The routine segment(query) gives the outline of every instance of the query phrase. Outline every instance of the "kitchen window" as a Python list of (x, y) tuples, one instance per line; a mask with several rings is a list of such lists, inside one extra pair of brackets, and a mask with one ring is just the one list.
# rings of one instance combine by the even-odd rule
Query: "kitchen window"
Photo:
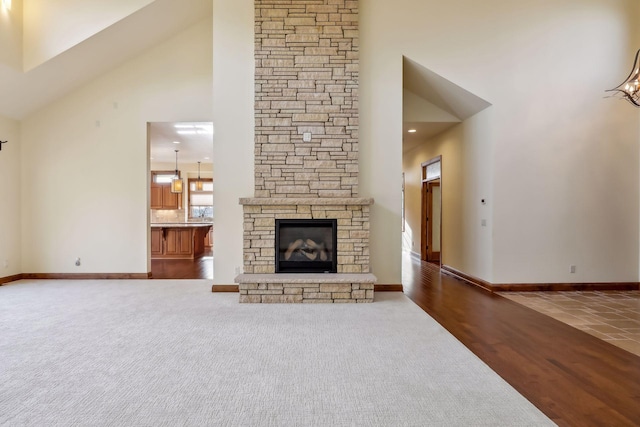
[(213, 218), (213, 184), (212, 179), (202, 178), (199, 180), (203, 182), (203, 186), (202, 190), (197, 190), (196, 185), (198, 179), (194, 178), (190, 178), (188, 181), (189, 195), (188, 199), (189, 213), (189, 218), (193, 219), (198, 218), (209, 219)]

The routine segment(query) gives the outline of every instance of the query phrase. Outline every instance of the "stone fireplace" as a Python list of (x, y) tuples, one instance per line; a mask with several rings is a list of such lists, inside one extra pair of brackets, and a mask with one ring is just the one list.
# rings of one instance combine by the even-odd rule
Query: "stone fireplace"
[[(241, 302), (373, 302), (376, 278), (369, 271), (369, 208), (374, 200), (358, 197), (358, 1), (342, 0), (255, 0), (255, 197), (240, 199), (244, 212), (244, 273), (237, 277)], [(295, 224), (314, 224), (306, 235), (291, 236)], [(330, 237), (320, 231), (320, 224), (333, 224)]]
[(275, 273), (337, 273), (337, 239), (336, 235), (337, 225), (337, 219), (275, 219)]

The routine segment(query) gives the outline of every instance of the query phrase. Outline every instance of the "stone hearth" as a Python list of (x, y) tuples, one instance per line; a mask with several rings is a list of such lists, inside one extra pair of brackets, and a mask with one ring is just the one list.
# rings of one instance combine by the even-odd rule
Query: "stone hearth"
[(236, 279), (239, 284), (240, 294), (240, 302), (263, 303), (347, 303), (373, 302), (374, 292), (375, 276), (370, 274), (242, 274)]
[[(376, 278), (370, 273), (369, 256), (369, 211), (372, 199), (358, 197), (358, 47), (358, 0), (255, 0), (255, 197), (240, 199), (244, 212), (244, 273), (235, 279), (240, 287), (240, 302), (373, 302)], [(313, 274), (275, 273), (275, 219), (337, 219), (337, 273)]]

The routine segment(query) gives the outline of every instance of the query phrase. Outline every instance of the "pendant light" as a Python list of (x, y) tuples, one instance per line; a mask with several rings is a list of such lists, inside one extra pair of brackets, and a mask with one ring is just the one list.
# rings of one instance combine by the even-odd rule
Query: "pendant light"
[(178, 167), (178, 151), (180, 150), (175, 150), (176, 156), (176, 164), (175, 175), (172, 181), (171, 182), (171, 192), (174, 193), (182, 193), (183, 191), (183, 181), (180, 177)]
[(626, 100), (636, 107), (640, 107), (640, 65), (639, 61), (640, 55), (640, 49), (636, 54), (633, 66), (631, 72), (625, 81), (616, 87), (606, 91), (609, 92), (613, 92), (621, 98)]
[(198, 161), (198, 178), (196, 182), (196, 190), (198, 191), (202, 191), (203, 189), (203, 182), (200, 177), (200, 166), (201, 162), (199, 161)]

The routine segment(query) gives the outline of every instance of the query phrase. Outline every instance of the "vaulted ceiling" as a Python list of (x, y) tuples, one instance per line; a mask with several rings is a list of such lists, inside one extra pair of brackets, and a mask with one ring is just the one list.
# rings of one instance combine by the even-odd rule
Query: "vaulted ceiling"
[(0, 61), (0, 115), (15, 119), (23, 119), (43, 107), (100, 75), (109, 71), (153, 46), (167, 39), (212, 14), (212, 0), (155, 0), (131, 14), (83, 40), (32, 69), (24, 72), (24, 67), (11, 66)]
[[(21, 67), (5, 63), (0, 59), (0, 115), (18, 120), (26, 117), (93, 79), (185, 29), (212, 13), (212, 0), (154, 0), (134, 12), (90, 36), (40, 64), (26, 71)], [(408, 150), (487, 107), (489, 103), (408, 58), (403, 58), (403, 150)], [(417, 133), (407, 134), (409, 128), (416, 129)]]
[[(491, 105), (490, 103), (448, 80), (407, 57), (403, 57), (403, 151), (408, 151), (423, 143), (432, 137), (467, 119)], [(414, 134), (407, 132), (411, 129), (415, 130)]]

